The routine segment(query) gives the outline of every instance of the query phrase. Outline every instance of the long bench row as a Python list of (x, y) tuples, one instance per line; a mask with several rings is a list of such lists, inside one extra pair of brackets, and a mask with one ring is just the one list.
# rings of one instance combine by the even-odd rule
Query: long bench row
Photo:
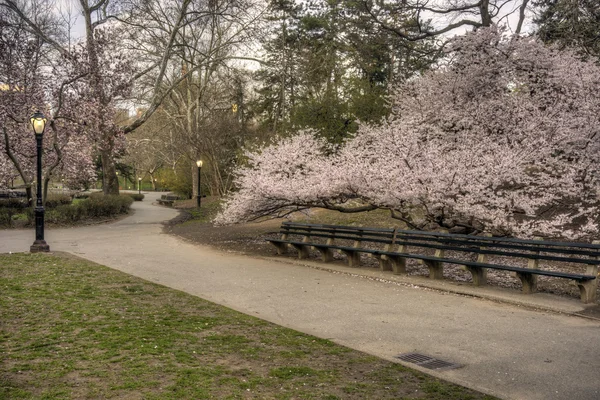
[[(412, 231), (406, 230), (283, 222), (280, 231), (282, 239), (268, 239), (276, 247), (278, 254), (285, 254), (290, 245), (297, 250), (299, 259), (308, 258), (310, 248), (319, 251), (323, 262), (333, 261), (333, 251), (339, 251), (347, 256), (349, 266), (357, 268), (360, 264), (360, 253), (370, 254), (378, 259), (381, 270), (390, 270), (397, 274), (406, 273), (406, 259), (418, 259), (429, 268), (430, 279), (443, 279), (443, 264), (460, 264), (471, 273), (474, 286), (486, 285), (488, 269), (512, 271), (521, 281), (524, 293), (533, 293), (537, 291), (537, 276), (544, 276), (574, 280), (580, 289), (581, 301), (585, 303), (593, 302), (597, 299), (598, 277), (598, 266), (600, 262), (600, 244), (593, 244), (464, 235), (436, 232)], [(539, 268), (542, 260), (579, 266), (581, 273), (555, 271)], [(515, 258), (528, 260), (527, 267), (512, 265)], [(456, 256), (456, 254), (476, 256), (476, 262)], [(339, 241), (352, 242), (352, 245), (340, 244)], [(493, 262), (488, 261), (489, 256), (494, 256)], [(453, 252), (450, 257), (447, 252)]]

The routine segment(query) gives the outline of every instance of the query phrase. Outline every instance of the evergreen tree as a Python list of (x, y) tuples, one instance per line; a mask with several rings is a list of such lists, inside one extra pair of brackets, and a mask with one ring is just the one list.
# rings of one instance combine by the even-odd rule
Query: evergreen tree
[(596, 0), (538, 0), (534, 4), (540, 8), (540, 15), (534, 20), (538, 25), (537, 36), (546, 43), (555, 43), (562, 47), (571, 47), (576, 48), (578, 52), (584, 59), (593, 58), (600, 60), (600, 2)]
[(298, 2), (283, 0), (272, 4), (271, 20), (274, 25), (264, 45), (268, 62), (256, 75), (261, 84), (254, 110), (264, 128), (284, 135), (302, 129), (313, 129), (330, 142), (339, 143), (356, 131), (358, 121), (377, 122), (383, 119), (389, 111), (385, 98), (389, 85), (404, 80), (429, 66), (437, 54), (433, 41), (409, 42), (376, 24), (356, 2), (345, 0), (316, 0), (308, 2)]

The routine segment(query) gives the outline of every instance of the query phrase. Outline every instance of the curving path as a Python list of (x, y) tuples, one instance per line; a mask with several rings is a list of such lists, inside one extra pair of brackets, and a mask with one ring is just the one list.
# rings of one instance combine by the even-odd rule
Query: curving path
[[(391, 360), (400, 353), (417, 352), (464, 365), (458, 369), (430, 373), (445, 379), (507, 399), (545, 400), (554, 399), (600, 400), (600, 322), (572, 316), (530, 310), (523, 307), (403, 285), (383, 282), (359, 276), (316, 269), (275, 259), (264, 259), (219, 252), (209, 248), (193, 245), (163, 233), (161, 223), (176, 216), (178, 211), (152, 204), (157, 195), (149, 192), (144, 202), (134, 202), (134, 214), (118, 222), (104, 225), (65, 229), (47, 229), (46, 238), (52, 250), (66, 251), (139, 277), (181, 290), (249, 314)], [(0, 230), (0, 252), (27, 252), (34, 239), (34, 230)]]

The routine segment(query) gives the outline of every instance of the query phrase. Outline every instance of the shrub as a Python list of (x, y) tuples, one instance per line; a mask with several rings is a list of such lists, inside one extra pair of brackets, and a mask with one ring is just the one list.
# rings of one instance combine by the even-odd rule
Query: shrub
[(0, 208), (0, 226), (3, 226), (8, 227), (12, 226), (12, 217), (16, 212), (17, 211), (13, 208), (9, 208), (4, 207)]
[[(126, 214), (134, 200), (129, 196), (119, 196), (113, 195), (105, 196), (100, 193), (91, 195), (90, 197), (75, 204), (60, 204), (64, 200), (56, 199), (54, 208), (50, 207), (46, 207), (45, 220), (50, 223), (61, 224), (72, 224), (82, 220), (100, 218), (113, 217), (120, 214)], [(13, 215), (25, 213), (28, 225), (33, 225), (35, 221), (34, 207), (24, 208), (14, 208), (0, 207), (0, 226), (8, 227), (12, 226)]]
[[(101, 194), (94, 194), (82, 201), (74, 204), (65, 204), (59, 205), (55, 208), (47, 210), (45, 217), (46, 221), (50, 223), (61, 224), (72, 224), (82, 220), (100, 218), (113, 217), (120, 214), (127, 214), (133, 201), (132, 197), (126, 196), (117, 196), (113, 195), (105, 196)], [(26, 210), (30, 224), (34, 223), (34, 212), (31, 208)]]
[(0, 199), (0, 209), (5, 208), (9, 208), (13, 209), (22, 210), (28, 207), (28, 203), (27, 199), (21, 198), (2, 198), (4, 199)]
[(77, 192), (79, 193), (75, 193), (74, 198), (77, 199), (87, 199), (90, 195), (90, 193), (88, 192)]
[(46, 219), (50, 222), (60, 224), (67, 224), (77, 222), (85, 217), (83, 207), (79, 204), (71, 204), (67, 205), (60, 205), (53, 209), (48, 211)]
[(73, 202), (71, 196), (64, 194), (59, 194), (51, 193), (53, 194), (49, 194), (45, 202), (45, 208), (48, 209), (52, 209), (57, 207), (61, 205), (69, 205)]
[(132, 193), (124, 193), (123, 196), (127, 196), (131, 197), (134, 201), (142, 201), (145, 197), (145, 195), (144, 194)]
[(77, 205), (83, 208), (85, 216), (90, 218), (105, 217), (128, 213), (130, 207), (133, 202), (132, 198), (128, 196), (93, 194), (86, 200)]

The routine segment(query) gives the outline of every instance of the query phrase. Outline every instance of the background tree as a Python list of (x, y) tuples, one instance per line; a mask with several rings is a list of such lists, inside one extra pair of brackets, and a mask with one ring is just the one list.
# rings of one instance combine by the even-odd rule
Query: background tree
[(254, 109), (263, 129), (285, 134), (303, 129), (314, 129), (329, 141), (338, 143), (356, 130), (358, 120), (372, 122), (380, 121), (389, 111), (385, 99), (389, 85), (407, 78), (427, 67), (438, 56), (431, 41), (423, 40), (418, 43), (410, 43), (385, 30), (353, 2), (333, 1), (315, 1), (307, 3), (288, 1), (271, 3), (271, 24), (265, 40), (266, 61), (256, 75), (261, 85)]
[[(123, 134), (133, 131), (144, 123), (158, 108), (166, 96), (189, 75), (210, 67), (207, 63), (196, 63), (194, 59), (186, 59), (189, 37), (204, 37), (207, 30), (217, 34), (209, 52), (203, 57), (213, 63), (217, 60), (223, 63), (232, 53), (220, 51), (247, 39), (247, 32), (260, 13), (255, 13), (251, 3), (234, 0), (222, 0), (213, 2), (140, 0), (119, 1), (115, 0), (78, 0), (86, 28), (84, 41), (89, 72), (85, 78), (91, 95), (96, 103), (97, 118), (90, 121), (98, 134), (97, 147), (103, 166), (103, 188), (105, 193), (118, 193), (114, 156), (119, 153)], [(68, 43), (62, 43), (54, 36), (41, 29), (37, 20), (27, 17), (26, 5), (12, 0), (0, 0), (0, 6), (15, 14), (40, 40), (51, 45), (63, 55), (68, 56), (71, 50)], [(131, 101), (130, 91), (132, 82), (140, 98), (144, 100), (144, 112), (125, 126), (115, 126), (114, 114), (123, 101)], [(174, 76), (173, 71), (181, 71), (182, 61), (187, 65), (186, 74)], [(104, 62), (110, 59), (116, 61), (120, 68), (105, 68), (114, 65)], [(122, 62), (127, 57), (131, 57), (128, 62)], [(110, 58), (102, 58), (109, 53)], [(114, 42), (115, 35), (120, 38)]]
[(537, 25), (537, 36), (546, 43), (557, 43), (561, 48), (570, 47), (577, 49), (578, 53), (585, 58), (600, 60), (600, 2), (593, 0), (538, 0), (533, 3), (539, 8), (538, 15), (534, 21)]

